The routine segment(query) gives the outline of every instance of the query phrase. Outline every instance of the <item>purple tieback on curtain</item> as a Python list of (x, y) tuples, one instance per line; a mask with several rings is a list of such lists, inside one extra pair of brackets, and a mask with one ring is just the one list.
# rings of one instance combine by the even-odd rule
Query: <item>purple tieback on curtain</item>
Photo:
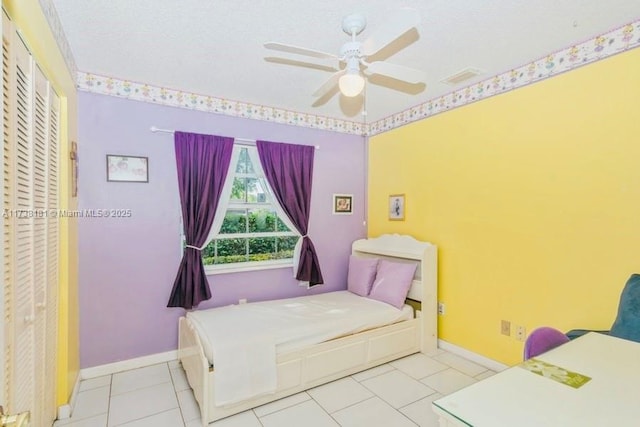
[(167, 306), (191, 309), (203, 301), (211, 298), (211, 293), (204, 270), (200, 248), (204, 245), (212, 224), (230, 163), (233, 146), (233, 138), (180, 132), (176, 131), (174, 137), (179, 189), (186, 245), (184, 252)]

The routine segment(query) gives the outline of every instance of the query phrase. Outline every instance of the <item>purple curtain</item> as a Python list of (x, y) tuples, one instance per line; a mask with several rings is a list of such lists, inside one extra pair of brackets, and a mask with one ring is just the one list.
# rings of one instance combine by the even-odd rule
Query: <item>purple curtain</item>
[(167, 306), (191, 309), (202, 301), (210, 299), (211, 295), (203, 265), (200, 247), (204, 245), (212, 224), (229, 166), (233, 147), (233, 138), (188, 133), (176, 131), (174, 136), (179, 190), (181, 203), (186, 246)]
[(257, 141), (256, 145), (261, 163), (267, 180), (271, 187), (278, 202), (298, 231), (303, 236), (300, 257), (296, 279), (307, 282), (311, 286), (322, 284), (323, 280), (319, 263), (313, 243), (307, 235), (309, 220), (314, 156), (315, 148), (311, 146), (298, 145), (261, 141)]

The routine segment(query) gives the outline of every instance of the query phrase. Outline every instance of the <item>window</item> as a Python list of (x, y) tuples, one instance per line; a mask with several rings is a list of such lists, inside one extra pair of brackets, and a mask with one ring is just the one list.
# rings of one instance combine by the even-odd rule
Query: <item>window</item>
[(261, 171), (258, 159), (257, 149), (252, 146), (244, 146), (239, 149), (236, 164), (230, 165), (230, 174), (228, 179), (234, 179), (226, 211), (220, 230), (202, 252), (203, 262), (208, 271), (227, 270), (231, 267), (242, 269), (259, 268), (291, 265), (295, 245), (300, 235), (289, 228), (278, 214), (277, 202), (273, 197), (264, 176), (258, 172)]

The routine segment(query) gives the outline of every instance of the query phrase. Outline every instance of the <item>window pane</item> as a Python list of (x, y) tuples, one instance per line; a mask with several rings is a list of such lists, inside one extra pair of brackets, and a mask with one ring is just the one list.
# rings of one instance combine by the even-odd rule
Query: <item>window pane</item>
[(247, 211), (244, 209), (229, 209), (227, 211), (221, 227), (220, 234), (247, 233)]
[(231, 195), (231, 201), (238, 201), (242, 202), (246, 201), (247, 193), (246, 178), (239, 178), (235, 177), (233, 183)]
[(260, 182), (257, 178), (246, 178), (248, 177), (241, 178), (235, 177), (232, 188), (231, 197), (231, 201), (246, 203), (252, 203), (265, 202), (266, 200), (265, 192)]
[(275, 236), (270, 238), (253, 238), (249, 239), (249, 257), (251, 261), (262, 261), (266, 260), (275, 259), (276, 245), (276, 240)]
[(264, 232), (271, 232), (275, 231), (276, 216), (275, 212), (264, 209), (249, 209), (249, 232), (255, 233)]
[(267, 202), (266, 194), (266, 190), (264, 184), (264, 179), (256, 179), (255, 184), (254, 191), (255, 189), (255, 202), (258, 203), (263, 203)]
[[(203, 265), (204, 264), (213, 264), (213, 258), (215, 257), (216, 253), (216, 249), (215, 240), (211, 242), (202, 250)], [(210, 259), (210, 262), (206, 262), (207, 259)]]
[(279, 231), (283, 232), (287, 231), (291, 231), (284, 223), (280, 218), (281, 217), (277, 217), (277, 221), (276, 230)]
[[(257, 178), (245, 178), (246, 192), (246, 197), (245, 201), (249, 203), (258, 203), (258, 195), (259, 191), (258, 180)], [(265, 192), (261, 191), (263, 193)]]
[(281, 258), (288, 258), (292, 257), (294, 248), (299, 238), (298, 236), (289, 236), (285, 237), (277, 237), (278, 252), (289, 252), (288, 256), (284, 256)]
[(246, 242), (247, 239), (240, 238), (236, 239), (224, 239), (214, 240), (217, 246), (217, 256), (214, 260), (213, 264), (221, 264), (243, 262), (248, 261)]
[(294, 247), (299, 237), (292, 236), (290, 237), (255, 238), (249, 239), (249, 257), (251, 261), (260, 261), (282, 259), (292, 259)]
[(241, 148), (239, 156), (238, 163), (236, 167), (236, 173), (251, 174), (255, 173), (252, 163), (248, 154), (248, 148)]

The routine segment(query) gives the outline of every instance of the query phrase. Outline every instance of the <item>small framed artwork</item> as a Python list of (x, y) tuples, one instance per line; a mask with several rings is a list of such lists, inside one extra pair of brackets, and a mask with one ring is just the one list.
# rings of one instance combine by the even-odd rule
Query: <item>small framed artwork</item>
[(107, 169), (107, 182), (135, 182), (148, 183), (148, 158), (146, 157), (118, 155), (106, 155)]
[(333, 194), (333, 214), (345, 214), (349, 215), (353, 213), (353, 195), (345, 194)]
[(388, 208), (389, 216), (389, 220), (403, 221), (405, 218), (405, 194), (393, 194), (389, 196)]

